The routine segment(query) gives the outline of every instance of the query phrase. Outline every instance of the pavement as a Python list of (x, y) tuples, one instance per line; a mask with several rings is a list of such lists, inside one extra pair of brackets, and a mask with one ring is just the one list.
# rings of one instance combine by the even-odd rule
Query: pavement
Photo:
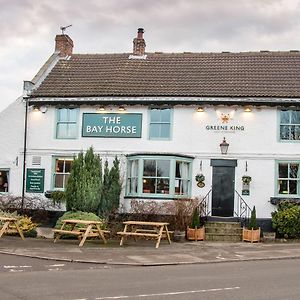
[(158, 249), (155, 249), (155, 241), (151, 240), (140, 240), (136, 241), (128, 239), (122, 247), (119, 246), (119, 240), (115, 239), (108, 239), (108, 245), (99, 240), (87, 240), (82, 248), (78, 247), (78, 240), (60, 240), (54, 244), (51, 229), (48, 229), (39, 234), (38, 238), (26, 238), (24, 242), (19, 237), (3, 236), (0, 240), (0, 253), (51, 260), (74, 262), (82, 262), (109, 265), (153, 266), (166, 265), (193, 264), (247, 261), (262, 260), (291, 259), (300, 259), (300, 242), (294, 242), (280, 241), (267, 243), (229, 242), (210, 242), (206, 241), (190, 242), (172, 242), (170, 245), (166, 240), (162, 240)]

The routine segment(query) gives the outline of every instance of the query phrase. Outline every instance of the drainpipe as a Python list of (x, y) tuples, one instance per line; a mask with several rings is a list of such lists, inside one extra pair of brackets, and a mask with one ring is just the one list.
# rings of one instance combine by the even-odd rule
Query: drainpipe
[(24, 137), (23, 156), (23, 170), (22, 189), (22, 194), (21, 207), (22, 212), (24, 208), (25, 189), (26, 173), (26, 160), (27, 142), (27, 130), (28, 112), (28, 97), (23, 97), (23, 98), (25, 102), (25, 112), (24, 131)]

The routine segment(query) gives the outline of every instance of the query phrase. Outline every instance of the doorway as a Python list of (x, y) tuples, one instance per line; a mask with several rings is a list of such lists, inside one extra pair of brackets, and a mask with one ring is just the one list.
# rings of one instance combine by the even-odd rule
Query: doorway
[(229, 160), (211, 159), (211, 166), (213, 167), (212, 186), (212, 216), (231, 217), (234, 215), (234, 202), (235, 180), (235, 168), (237, 165), (237, 160)]

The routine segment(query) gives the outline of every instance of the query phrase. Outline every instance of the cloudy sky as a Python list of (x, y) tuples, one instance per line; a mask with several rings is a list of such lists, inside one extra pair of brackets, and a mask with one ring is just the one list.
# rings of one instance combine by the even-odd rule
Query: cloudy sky
[(185, 51), (200, 52), (212, 52), (229, 51), (233, 52), (265, 50), (283, 50), (300, 49), (300, 0), (108, 0), (0, 0), (0, 89), (1, 93), (0, 112), (22, 94), (23, 80), (31, 80), (42, 65), (54, 50), (54, 43), (55, 35), (60, 33), (60, 26), (72, 24), (66, 33), (74, 40), (74, 53), (93, 53), (132, 52), (132, 39), (136, 36), (137, 28), (142, 26), (145, 30), (146, 51), (181, 52)]

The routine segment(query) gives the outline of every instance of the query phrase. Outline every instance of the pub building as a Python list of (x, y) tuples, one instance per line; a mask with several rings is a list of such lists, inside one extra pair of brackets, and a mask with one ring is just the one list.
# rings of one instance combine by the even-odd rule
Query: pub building
[[(95, 152), (111, 164), (116, 155), (119, 159), (123, 185), (120, 202), (123, 210), (130, 211), (131, 200), (150, 201), (170, 201), (198, 197), (205, 199), (210, 217), (237, 217), (242, 202), (252, 209), (255, 204), (259, 224), (270, 230), (272, 211), (276, 210), (278, 202), (288, 198), (299, 202), (300, 184), (299, 166), (300, 162), (300, 52), (295, 50), (278, 52), (270, 51), (232, 53), (193, 53), (189, 52), (177, 53), (147, 52), (143, 29), (139, 28), (133, 43), (133, 53), (107, 54), (73, 54), (73, 40), (66, 34), (57, 35), (55, 39), (55, 50), (31, 81), (24, 81), (24, 94), (1, 113), (1, 132), (0, 187), (2, 194), (41, 196), (46, 202), (45, 191), (64, 190), (70, 173), (74, 156), (92, 146)], [(196, 174), (202, 178), (197, 183)]]

